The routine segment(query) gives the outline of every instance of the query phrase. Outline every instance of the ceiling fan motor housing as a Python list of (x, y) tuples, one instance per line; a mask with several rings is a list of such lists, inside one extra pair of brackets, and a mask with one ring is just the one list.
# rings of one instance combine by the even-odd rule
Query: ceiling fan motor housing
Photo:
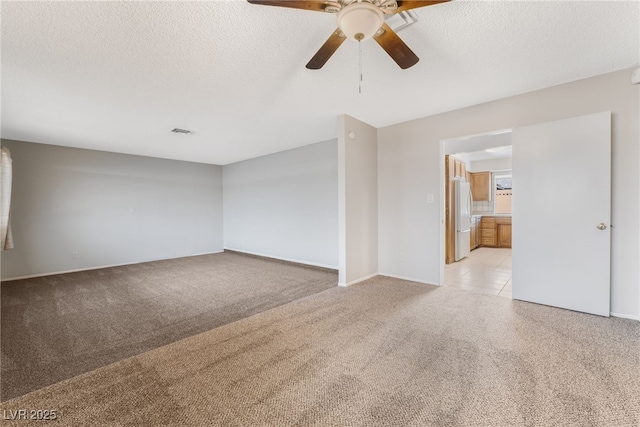
[(337, 17), (338, 21), (338, 26), (347, 38), (358, 41), (366, 40), (374, 36), (384, 22), (384, 13), (380, 8), (369, 2), (352, 3), (345, 7), (339, 12)]
[(420, 60), (417, 56), (400, 38), (391, 27), (385, 23), (384, 16), (403, 12), (420, 7), (429, 6), (450, 1), (450, 0), (306, 0), (246, 0), (250, 3), (256, 4), (308, 10), (327, 13), (337, 13), (338, 27), (325, 42), (307, 64), (305, 68), (319, 71), (347, 38), (360, 42), (372, 38), (376, 41), (397, 64), (402, 69), (406, 69), (416, 64)]

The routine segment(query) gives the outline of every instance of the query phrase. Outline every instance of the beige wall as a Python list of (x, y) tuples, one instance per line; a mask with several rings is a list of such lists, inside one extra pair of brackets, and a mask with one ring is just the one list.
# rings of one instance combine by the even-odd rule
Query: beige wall
[(338, 176), (339, 188), (338, 192), (339, 200), (339, 285), (349, 285), (378, 273), (378, 237), (377, 142), (377, 132), (375, 128), (344, 114), (338, 118), (338, 157), (339, 171)]
[(432, 283), (440, 283), (441, 264), (440, 235), (441, 207), (438, 203), (428, 204), (426, 194), (440, 192), (441, 161), (440, 140), (545, 122), (603, 111), (612, 112), (612, 262), (611, 312), (625, 316), (640, 316), (639, 234), (640, 166), (640, 95), (640, 86), (630, 84), (631, 69), (615, 72), (458, 110), (378, 129), (379, 231), (379, 269), (381, 273)]
[(12, 278), (178, 257), (222, 251), (222, 167), (211, 165), (25, 142), (2, 140), (2, 144), (12, 149), (13, 165), (12, 220), (15, 243), (15, 249), (2, 252), (2, 279)]
[(337, 140), (331, 140), (223, 166), (224, 248), (335, 269), (338, 265), (338, 207)]

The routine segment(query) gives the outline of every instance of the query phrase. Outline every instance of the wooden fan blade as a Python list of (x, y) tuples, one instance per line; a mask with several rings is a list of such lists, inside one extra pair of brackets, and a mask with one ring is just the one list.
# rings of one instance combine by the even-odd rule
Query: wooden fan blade
[(433, 5), (451, 1), (449, 0), (397, 0), (398, 7), (396, 13), (416, 8)]
[(247, 0), (249, 3), (254, 4), (270, 6), (274, 6), (291, 8), (308, 10), (317, 11), (324, 11), (327, 4), (327, 0)]
[(383, 33), (372, 36), (376, 41), (391, 57), (403, 70), (416, 64), (420, 60), (415, 54), (399, 37), (386, 23), (383, 23), (382, 29)]
[(306, 66), (306, 68), (315, 70), (320, 69), (335, 52), (342, 43), (347, 39), (340, 29), (337, 29), (327, 40), (309, 62)]

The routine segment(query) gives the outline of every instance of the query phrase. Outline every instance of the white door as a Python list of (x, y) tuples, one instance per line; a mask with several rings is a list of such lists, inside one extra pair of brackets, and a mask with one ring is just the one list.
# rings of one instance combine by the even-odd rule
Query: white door
[(516, 299), (606, 316), (610, 314), (610, 248), (611, 122), (610, 111), (514, 129), (512, 143), (513, 194), (512, 257), (513, 264), (512, 295)]

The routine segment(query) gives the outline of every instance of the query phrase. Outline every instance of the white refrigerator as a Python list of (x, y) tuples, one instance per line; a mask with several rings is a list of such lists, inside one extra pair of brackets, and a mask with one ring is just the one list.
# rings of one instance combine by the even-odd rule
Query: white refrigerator
[(462, 259), (470, 254), (471, 214), (472, 210), (472, 199), (470, 185), (468, 182), (460, 181), (455, 181), (455, 228), (456, 232), (455, 247), (455, 261)]

